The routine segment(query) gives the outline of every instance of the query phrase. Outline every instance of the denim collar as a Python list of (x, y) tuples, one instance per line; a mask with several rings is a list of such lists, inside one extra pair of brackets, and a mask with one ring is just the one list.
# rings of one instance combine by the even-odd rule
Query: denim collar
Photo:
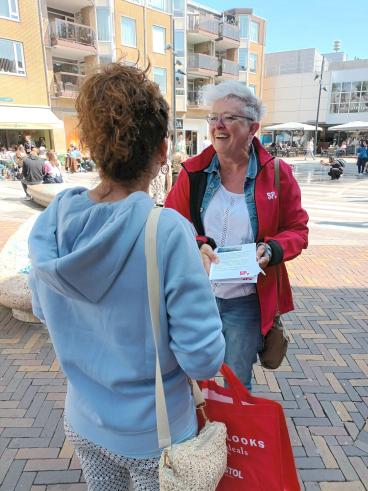
[[(247, 174), (247, 178), (253, 179), (256, 177), (258, 169), (258, 161), (254, 146), (255, 145), (251, 144), (250, 149), (249, 161)], [(219, 174), (219, 169), (220, 163), (216, 152), (210, 164), (204, 171), (209, 174), (214, 173)]]

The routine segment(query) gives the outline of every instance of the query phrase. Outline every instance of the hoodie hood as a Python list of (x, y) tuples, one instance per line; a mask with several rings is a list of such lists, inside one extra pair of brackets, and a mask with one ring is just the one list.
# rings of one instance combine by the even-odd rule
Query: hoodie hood
[(53, 289), (65, 296), (97, 303), (110, 288), (121, 271), (136, 242), (144, 230), (149, 211), (153, 206), (153, 202), (147, 193), (135, 192), (125, 199), (109, 203), (96, 203), (91, 201), (85, 188), (73, 188), (60, 193), (36, 221), (29, 238), (29, 248), (32, 265), (40, 279)]

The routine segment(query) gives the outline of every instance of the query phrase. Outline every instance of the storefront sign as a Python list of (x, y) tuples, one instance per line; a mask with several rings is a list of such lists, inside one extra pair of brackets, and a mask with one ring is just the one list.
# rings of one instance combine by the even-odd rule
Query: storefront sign
[(183, 119), (181, 118), (176, 118), (176, 129), (178, 130), (182, 130), (183, 128)]
[(14, 102), (14, 99), (10, 97), (0, 97), (0, 102)]

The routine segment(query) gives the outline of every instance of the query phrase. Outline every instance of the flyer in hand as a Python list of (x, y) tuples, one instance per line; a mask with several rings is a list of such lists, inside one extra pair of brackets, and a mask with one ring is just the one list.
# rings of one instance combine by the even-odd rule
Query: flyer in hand
[(256, 257), (256, 244), (254, 243), (231, 246), (218, 247), (215, 251), (219, 260), (218, 264), (212, 262), (209, 277), (210, 281), (214, 281), (224, 283), (237, 283), (239, 282), (256, 283), (258, 274), (261, 273), (265, 274), (258, 264)]

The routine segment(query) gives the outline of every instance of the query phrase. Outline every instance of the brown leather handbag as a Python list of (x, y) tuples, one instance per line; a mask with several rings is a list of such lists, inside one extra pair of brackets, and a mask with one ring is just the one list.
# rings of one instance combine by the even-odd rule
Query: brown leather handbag
[[(289, 342), (289, 338), (286, 333), (283, 326), (279, 310), (279, 302), (278, 302), (280, 290), (280, 272), (277, 266), (277, 313), (274, 319), (273, 325), (270, 331), (265, 335), (263, 349), (259, 354), (261, 364), (264, 368), (271, 369), (277, 369), (281, 364), (286, 354)], [(278, 204), (280, 201), (280, 182), (279, 163), (279, 159), (275, 158), (275, 186), (278, 191)]]

